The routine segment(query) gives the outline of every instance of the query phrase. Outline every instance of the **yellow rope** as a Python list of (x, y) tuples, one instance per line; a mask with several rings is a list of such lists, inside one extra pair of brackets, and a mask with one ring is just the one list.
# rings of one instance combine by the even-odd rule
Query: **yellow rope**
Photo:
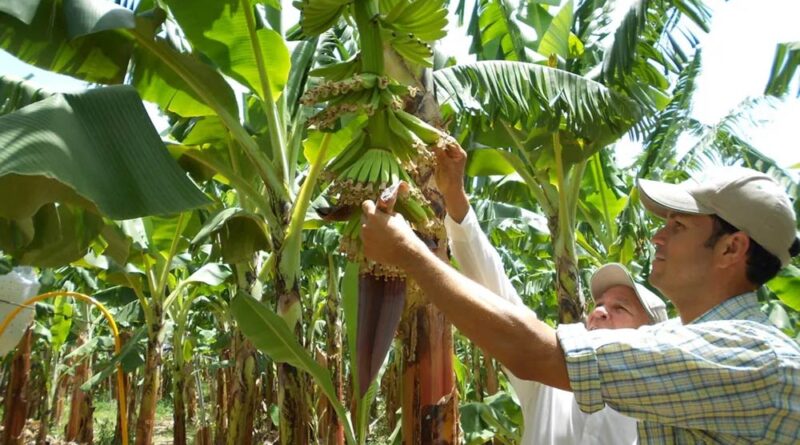
[[(108, 322), (115, 338), (115, 353), (119, 356), (121, 349), (121, 342), (117, 326), (112, 316), (104, 306), (94, 299), (86, 295), (74, 292), (62, 291), (55, 291), (39, 295), (26, 300), (23, 304), (16, 308), (8, 315), (5, 318), (0, 326), (0, 337), (4, 333), (11, 321), (26, 307), (31, 307), (35, 303), (52, 297), (61, 296), (69, 296), (94, 305), (99, 308)], [(119, 404), (118, 408), (120, 416), (122, 441), (122, 445), (128, 445), (128, 431), (124, 382), (123, 372), (120, 364), (117, 364), (118, 400)]]

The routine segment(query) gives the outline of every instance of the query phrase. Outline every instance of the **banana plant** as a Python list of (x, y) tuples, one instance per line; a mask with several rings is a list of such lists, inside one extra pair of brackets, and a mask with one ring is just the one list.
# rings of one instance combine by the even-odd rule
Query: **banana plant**
[(470, 128), (490, 127), (476, 136), (477, 140), (494, 147), (508, 147), (496, 153), (521, 176), (547, 218), (553, 244), (556, 263), (558, 302), (562, 321), (580, 320), (584, 316), (574, 239), (578, 203), (583, 175), (589, 158), (626, 132), (639, 119), (639, 108), (630, 100), (595, 82), (555, 68), (527, 63), (496, 61), (454, 66), (434, 72), (441, 99), (451, 104), (462, 120), (475, 121)]
[(194, 302), (205, 295), (211, 295), (220, 292), (222, 285), (232, 273), (227, 267), (218, 264), (208, 263), (201, 267), (181, 282), (170, 295), (171, 300), (165, 301), (166, 312), (172, 323), (172, 332), (171, 341), (173, 354), (171, 376), (173, 400), (173, 443), (183, 445), (187, 444), (187, 418), (186, 405), (191, 376), (190, 366), (194, 352), (193, 342), (187, 332), (190, 314)]
[[(267, 241), (266, 245), (253, 244), (254, 251), (269, 250), (273, 260), (254, 265), (257, 277), (275, 279), (279, 313), (290, 320), (299, 310), (296, 276), (305, 210), (316, 180), (310, 176), (299, 194), (296, 185), (302, 173), (296, 167), (303, 128), (292, 121), (303, 117), (293, 102), (303, 88), (305, 68), (314, 54), (314, 41), (299, 44), (294, 62), (296, 74), (288, 81), (290, 58), (280, 33), (270, 28), (257, 2), (239, 1), (197, 3), (177, 0), (166, 2), (139, 1), (133, 10), (107, 1), (93, 0), (66, 3), (45, 0), (22, 5), (4, 0), (0, 5), (0, 44), (21, 59), (43, 68), (104, 84), (122, 83), (128, 66), (134, 67), (127, 77), (143, 98), (155, 103), (190, 130), (170, 150), (191, 168), (207, 172), (236, 191), (234, 197), (220, 204), (233, 203), (256, 220), (256, 228)], [(280, 387), (286, 401), (297, 401), (297, 409), (281, 409), (286, 416), (281, 428), (306, 436), (304, 384), (292, 369), (279, 365), (285, 384)], [(223, 74), (247, 88), (246, 108), (241, 114), (232, 89)], [(245, 438), (233, 437), (230, 442), (245, 443)], [(266, 8), (272, 11), (280, 5), (271, 3)], [(288, 442), (294, 441), (286, 433), (283, 438)], [(248, 267), (244, 261), (241, 276)]]
[[(403, 329), (409, 352), (404, 376), (408, 396), (403, 408), (403, 439), (406, 443), (456, 437), (457, 427), (453, 379), (451, 366), (452, 342), (449, 326), (438, 321), (433, 309), (427, 309), (415, 285), (407, 282), (399, 270), (364, 260), (360, 239), (361, 202), (368, 199), (377, 200), (383, 190), (390, 190), (402, 180), (406, 185), (394, 209), (403, 215), (420, 237), (433, 249), (444, 244), (445, 236), (440, 215), (441, 203), (429, 182), (433, 168), (435, 150), (447, 150), (455, 140), (427, 122), (438, 110), (421, 118), (415, 115), (432, 97), (419, 77), (423, 69), (432, 67), (432, 44), (445, 35), (447, 11), (442, 1), (386, 0), (361, 0), (356, 2), (308, 0), (297, 3), (301, 11), (300, 30), (306, 35), (317, 35), (335, 26), (343, 16), (356, 25), (359, 40), (358, 53), (313, 71), (310, 75), (323, 78), (302, 97), (305, 104), (318, 106), (319, 110), (308, 122), (317, 130), (353, 133), (350, 143), (325, 166), (324, 180), (328, 186), (327, 195), (332, 206), (318, 209), (323, 220), (343, 222), (341, 249), (358, 268), (358, 316), (355, 352), (357, 359), (354, 382), (357, 400), (363, 400), (381, 369), (405, 312), (408, 321)], [(419, 349), (411, 343), (411, 338), (424, 338)], [(431, 332), (413, 332), (423, 325)], [(359, 416), (368, 408), (360, 405), (357, 410)], [(438, 415), (425, 415), (426, 409)], [(427, 320), (416, 322), (418, 315)]]
[[(575, 234), (581, 185), (590, 157), (630, 130), (638, 136), (649, 132), (653, 125), (652, 115), (665, 107), (669, 100), (670, 78), (662, 73), (679, 73), (689, 60), (683, 49), (693, 47), (697, 40), (693, 31), (677, 18), (684, 17), (702, 30), (707, 30), (710, 13), (703, 1), (677, 2), (656, 2), (641, 0), (633, 3), (621, 23), (613, 24), (609, 16), (615, 5), (606, 1), (521, 2), (513, 9), (510, 2), (485, 0), (476, 3), (469, 31), (473, 38), (472, 48), (480, 60), (497, 59), (530, 61), (537, 64), (482, 65), (446, 68), (435, 73), (441, 101), (455, 104), (456, 118), (472, 124), (462, 136), (482, 146), (505, 147), (504, 157), (529, 186), (536, 202), (548, 218), (555, 252), (560, 321), (576, 321), (583, 317), (583, 300), (579, 276)], [(536, 39), (525, 39), (522, 30), (535, 30)], [(687, 42), (679, 42), (671, 35), (680, 29)]]
[(44, 377), (44, 396), (40, 427), (38, 433), (37, 441), (41, 443), (45, 442), (51, 426), (56, 422), (54, 404), (57, 392), (67, 367), (60, 362), (63, 354), (62, 348), (65, 344), (72, 328), (75, 308), (66, 297), (57, 297), (52, 305), (47, 305), (48, 309), (52, 309), (52, 315), (42, 322), (41, 331), (47, 333), (44, 337), (45, 349), (42, 354), (44, 359), (41, 363)]
[[(138, 95), (129, 87), (113, 87), (66, 95), (18, 95), (22, 103), (43, 99), (0, 118), (0, 140), (2, 144), (2, 185), (13, 199), (5, 200), (0, 208), (0, 224), (4, 233), (2, 248), (21, 263), (39, 266), (59, 266), (81, 260), (91, 247), (105, 258), (111, 258), (123, 267), (129, 262), (130, 244), (117, 224), (107, 218), (128, 219), (146, 215), (179, 212), (207, 204), (208, 200), (184, 174), (166, 151), (147, 114)], [(159, 296), (164, 293), (172, 256), (159, 254), (142, 262), (139, 269), (146, 271), (147, 294), (156, 298), (150, 305), (140, 282), (137, 289), (148, 323), (150, 340), (156, 341), (162, 316)], [(147, 414), (139, 417), (143, 423), (155, 414), (155, 391), (149, 390), (150, 402), (142, 405)], [(158, 375), (154, 371), (146, 387), (157, 387)], [(147, 432), (142, 432), (136, 436), (149, 441)], [(152, 431), (145, 422), (140, 429)], [(138, 229), (134, 221), (125, 226)], [(150, 364), (157, 370), (157, 357)], [(135, 234), (142, 240), (143, 230)], [(137, 176), (129, 172), (144, 172)]]

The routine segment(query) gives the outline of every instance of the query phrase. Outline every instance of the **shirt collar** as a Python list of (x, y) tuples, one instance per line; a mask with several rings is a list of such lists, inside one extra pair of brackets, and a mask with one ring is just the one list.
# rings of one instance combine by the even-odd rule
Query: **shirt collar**
[(756, 293), (751, 291), (730, 298), (714, 307), (690, 323), (691, 324), (719, 320), (736, 320), (760, 318), (764, 316), (759, 309)]

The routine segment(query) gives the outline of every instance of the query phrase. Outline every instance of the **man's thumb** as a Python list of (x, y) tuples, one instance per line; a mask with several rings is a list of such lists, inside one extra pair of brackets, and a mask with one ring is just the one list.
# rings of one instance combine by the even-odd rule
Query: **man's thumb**
[(375, 204), (372, 200), (367, 200), (362, 202), (362, 211), (365, 215), (370, 214), (374, 214), (375, 212)]

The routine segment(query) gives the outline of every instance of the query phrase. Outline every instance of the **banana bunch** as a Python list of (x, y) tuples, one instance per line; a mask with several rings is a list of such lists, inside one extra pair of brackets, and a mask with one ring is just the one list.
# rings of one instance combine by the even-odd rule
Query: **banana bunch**
[[(379, 18), (383, 40), (389, 43), (393, 49), (411, 64), (427, 67), (432, 66), (433, 50), (429, 43), (446, 36), (447, 16), (448, 12), (443, 0), (381, 0), (379, 7), (381, 14)], [(319, 35), (334, 25), (351, 4), (353, 0), (303, 0), (292, 3), (301, 11), (300, 25), (305, 35), (312, 36)]]
[(399, 34), (393, 31), (383, 31), (385, 41), (389, 41), (393, 49), (408, 62), (417, 65), (425, 67), (432, 67), (433, 63), (432, 59), (434, 54), (432, 47), (419, 38), (415, 37), (414, 34)]
[(382, 19), (384, 28), (395, 31), (399, 34), (412, 34), (423, 41), (430, 42), (443, 38), (446, 34), (445, 28), (448, 22), (447, 17), (448, 12), (442, 0), (395, 0), (386, 2), (381, 9), (387, 11)]
[[(393, 184), (397, 184), (402, 180), (409, 184), (414, 183), (401, 166), (393, 153), (383, 148), (371, 148), (360, 150), (354, 148), (341, 153), (347, 157), (341, 156), (331, 162), (331, 168), (339, 169), (332, 184), (328, 190), (329, 194), (337, 196), (336, 207), (322, 210), (322, 218), (329, 221), (347, 221), (343, 233), (341, 250), (353, 261), (362, 261), (360, 237), (360, 204), (367, 199), (374, 200), (382, 191)], [(418, 232), (431, 237), (440, 235), (441, 226), (437, 224), (432, 211), (427, 200), (418, 189), (410, 186), (408, 191), (397, 199), (395, 210), (406, 218)], [(371, 272), (378, 276), (391, 277), (400, 277), (399, 271), (375, 264), (371, 266)], [(365, 136), (356, 137), (357, 143), (363, 143)]]
[(388, 78), (369, 73), (361, 73), (342, 80), (332, 81), (325, 81), (318, 86), (307, 91), (300, 100), (305, 105), (313, 105), (323, 102), (327, 102), (327, 106), (321, 111), (309, 119), (309, 123), (321, 129), (332, 128), (341, 117), (348, 114), (363, 112), (370, 116), (382, 108), (398, 109), (402, 108), (406, 99), (416, 94), (416, 88), (401, 85), (395, 82), (390, 82)]
[[(401, 179), (401, 175), (408, 179), (404, 172), (393, 155), (386, 150), (379, 148), (369, 149), (339, 175), (339, 179), (349, 180), (353, 183), (355, 188), (363, 187), (368, 188), (376, 185), (378, 189), (383, 189), (392, 184), (397, 182)], [(370, 190), (376, 193), (377, 190)]]
[(381, 18), (382, 30), (382, 38), (389, 43), (394, 50), (409, 63), (425, 67), (432, 67), (433, 49), (429, 43), (446, 36), (447, 16), (448, 12), (442, 0), (385, 0), (381, 5), (383, 13)]
[[(329, 193), (339, 197), (338, 202), (345, 205), (358, 204), (367, 199), (374, 199), (381, 190), (401, 180), (413, 184), (417, 182), (421, 171), (429, 171), (435, 162), (434, 150), (447, 149), (450, 144), (456, 144), (453, 139), (415, 116), (400, 109), (385, 107), (370, 118), (384, 123), (375, 127), (370, 135), (363, 131), (358, 133), (342, 151), (326, 166), (323, 178), (332, 183)], [(371, 143), (378, 129), (384, 132), (379, 139), (391, 141), (387, 146), (378, 148)]]
[(309, 36), (317, 36), (333, 26), (348, 6), (353, 0), (303, 0), (293, 2), (293, 6), (301, 11), (300, 24), (303, 33)]

